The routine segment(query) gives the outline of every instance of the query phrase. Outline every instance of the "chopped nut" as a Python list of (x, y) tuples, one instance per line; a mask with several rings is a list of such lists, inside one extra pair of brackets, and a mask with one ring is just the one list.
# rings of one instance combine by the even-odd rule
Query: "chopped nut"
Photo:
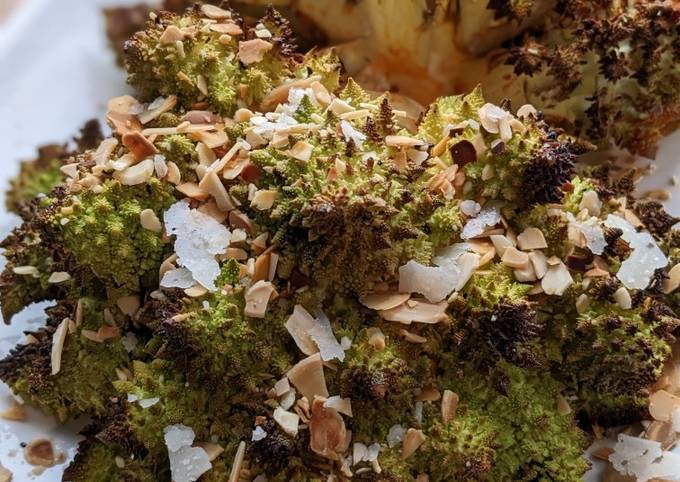
[(7, 420), (16, 421), (25, 421), (27, 413), (24, 405), (18, 403), (12, 397), (10, 400), (10, 407), (0, 412), (0, 418)]
[(507, 266), (514, 268), (520, 269), (525, 268), (529, 265), (529, 258), (528, 253), (522, 252), (511, 246), (506, 248), (504, 253), (500, 261)]
[(557, 409), (559, 414), (563, 415), (567, 415), (571, 413), (572, 411), (570, 405), (565, 397), (561, 395), (558, 395), (557, 400)]
[(385, 142), (387, 146), (398, 147), (413, 147), (420, 146), (425, 144), (425, 142), (419, 139), (409, 137), (401, 135), (389, 135), (385, 137)]
[(258, 281), (246, 291), (245, 297), (246, 305), (243, 313), (247, 316), (255, 318), (264, 318), (270, 298), (275, 295), (276, 292), (271, 282), (265, 281)]
[(127, 147), (137, 161), (140, 161), (158, 152), (154, 145), (140, 132), (133, 132), (122, 135), (122, 144)]
[(545, 255), (542, 251), (534, 251), (529, 254), (529, 259), (533, 267), (537, 279), (542, 279), (545, 275), (548, 268), (547, 259)]
[(622, 286), (614, 292), (613, 297), (616, 302), (620, 308), (625, 309), (632, 309), (632, 299), (630, 294), (628, 290), (623, 286)]
[(201, 442), (194, 444), (197, 446), (203, 448), (208, 455), (209, 461), (213, 461), (220, 455), (224, 452), (224, 448), (220, 445), (215, 443), (209, 442)]
[[(238, 482), (240, 479), (241, 470), (244, 461), (246, 449), (246, 443), (242, 440), (239, 445), (233, 461), (228, 482)], [(202, 8), (204, 8), (210, 5), (203, 5)]]
[(449, 317), (446, 313), (447, 304), (445, 300), (439, 303), (431, 303), (423, 301), (409, 300), (409, 301), (394, 308), (383, 310), (379, 310), (378, 313), (382, 318), (388, 321), (393, 321), (405, 324), (410, 324), (413, 322), (431, 324), (435, 324), (445, 320)]
[(223, 211), (230, 211), (236, 208), (235, 203), (229, 195), (224, 185), (215, 172), (215, 171), (209, 168), (199, 183), (198, 188), (203, 191), (212, 195), (218, 208)]
[(437, 388), (431, 387), (423, 389), (419, 395), (417, 395), (416, 400), (419, 401), (436, 401), (441, 398), (441, 394)]
[(266, 210), (271, 209), (278, 195), (277, 191), (271, 190), (258, 190), (251, 201), (251, 206), (259, 210)]
[(680, 263), (673, 266), (669, 271), (667, 279), (664, 279), (662, 288), (664, 294), (669, 294), (676, 290), (680, 284)]
[(402, 452), (401, 456), (402, 460), (404, 460), (411, 456), (425, 441), (427, 437), (424, 434), (422, 430), (417, 430), (413, 428), (409, 428), (404, 437), (402, 448)]
[(155, 213), (152, 209), (144, 209), (140, 214), (140, 223), (143, 228), (156, 233), (160, 232), (163, 228), (162, 224)]
[(50, 440), (41, 438), (31, 441), (24, 449), (24, 456), (27, 462), (33, 465), (45, 467), (51, 467), (56, 461), (56, 456), (53, 445)]
[(61, 272), (53, 272), (48, 279), (48, 283), (57, 284), (65, 282), (70, 280), (71, 278), (70, 274), (69, 273), (60, 271)]
[(585, 294), (582, 294), (577, 298), (576, 303), (576, 307), (577, 313), (582, 314), (586, 312), (589, 306), (590, 302), (590, 301), (589, 297)]
[(560, 260), (559, 264), (550, 265), (550, 260), (548, 260), (549, 267), (541, 282), (541, 286), (544, 292), (549, 295), (556, 295), (561, 296), (568, 288), (573, 283), (573, 279), (566, 266)]
[(298, 433), (298, 429), (300, 418), (296, 413), (289, 412), (279, 407), (274, 410), (273, 417), (276, 423), (280, 426), (283, 431), (292, 436), (296, 437)]
[(386, 347), (385, 337), (384, 333), (378, 328), (373, 327), (368, 329), (368, 342), (374, 349), (378, 351), (382, 351)]
[(421, 336), (403, 329), (402, 329), (398, 331), (404, 338), (408, 342), (420, 344), (425, 343), (427, 342), (427, 338)]
[(538, 228), (529, 227), (517, 236), (517, 242), (520, 249), (526, 251), (541, 249), (544, 249), (548, 247), (547, 243), (543, 234)]
[(290, 381), (298, 390), (304, 396), (309, 400), (314, 400), (315, 396), (327, 398), (328, 394), (323, 368), (323, 364), (319, 353), (315, 353), (300, 361), (288, 371), (287, 377)]
[(279, 104), (285, 102), (291, 89), (305, 89), (322, 78), (320, 76), (313, 76), (306, 78), (288, 82), (273, 89), (264, 99), (261, 104), (261, 109), (264, 111), (268, 111), (274, 108)]
[(442, 418), (445, 424), (451, 421), (455, 416), (455, 415), (459, 401), (459, 397), (456, 393), (449, 390), (445, 390), (442, 396), (441, 409)]
[(126, 315), (131, 317), (135, 315), (141, 306), (140, 299), (138, 295), (130, 295), (119, 298), (116, 303), (121, 312)]
[(360, 298), (360, 302), (369, 309), (378, 310), (388, 310), (396, 307), (406, 302), (411, 297), (410, 293), (380, 292), (374, 292)]
[(310, 440), (310, 448), (316, 453), (324, 457), (334, 460), (339, 459), (338, 452), (342, 451), (346, 443), (347, 435), (345, 424), (341, 416), (335, 409), (325, 406), (326, 399), (318, 396), (313, 398), (312, 409), (312, 415), (309, 422)]
[(178, 185), (181, 180), (181, 173), (178, 167), (174, 162), (171, 161), (167, 163), (168, 172), (166, 179), (172, 184)]
[(649, 403), (649, 412), (655, 420), (666, 422), (670, 421), (673, 413), (676, 409), (680, 408), (680, 397), (677, 396), (670, 393), (665, 390), (659, 390), (651, 395)]
[(190, 198), (196, 199), (202, 201), (206, 200), (209, 196), (209, 193), (203, 189), (198, 184), (191, 182), (187, 182), (177, 186), (177, 190), (186, 196)]
[(255, 39), (244, 41), (240, 41), (237, 55), (239, 59), (243, 64), (248, 65), (262, 61), (265, 53), (272, 49), (273, 45), (269, 42), (258, 38), (259, 39)]
[(210, 4), (202, 4), (200, 8), (202, 13), (207, 17), (213, 19), (217, 20), (230, 19), (232, 16), (230, 11), (221, 8)]
[(146, 159), (139, 163), (128, 168), (121, 172), (116, 172), (113, 177), (125, 185), (136, 185), (144, 183), (150, 179), (154, 172), (154, 161), (150, 159)]
[(309, 160), (311, 156), (314, 146), (305, 141), (299, 141), (289, 150), (289, 155), (294, 158), (305, 162)]
[(118, 145), (118, 141), (116, 138), (112, 137), (103, 140), (100, 144), (95, 152), (93, 157), (95, 161), (96, 165), (101, 166), (105, 165), (111, 157), (114, 151)]
[(61, 358), (64, 344), (66, 338), (69, 319), (65, 318), (58, 326), (53, 335), (51, 353), (51, 374), (55, 375), (60, 371), (61, 363)]
[(238, 36), (243, 33), (242, 29), (236, 24), (232, 22), (226, 23), (210, 24), (210, 30), (215, 32), (224, 34), (232, 36)]
[(254, 272), (252, 278), (253, 282), (255, 282), (268, 279), (270, 263), (270, 253), (268, 252), (258, 256), (255, 262)]
[(163, 114), (173, 109), (177, 103), (177, 96), (173, 95), (164, 98), (160, 97), (150, 104), (148, 110), (139, 114), (138, 117), (139, 121), (144, 125), (159, 117)]
[(582, 199), (579, 205), (580, 210), (586, 209), (590, 216), (599, 216), (601, 212), (602, 203), (596, 191), (590, 190), (583, 193)]

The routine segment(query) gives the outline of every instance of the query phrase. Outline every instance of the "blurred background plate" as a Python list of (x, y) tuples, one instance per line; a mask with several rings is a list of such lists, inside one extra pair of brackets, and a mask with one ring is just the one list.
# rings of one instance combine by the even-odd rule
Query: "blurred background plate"
[[(17, 172), (19, 160), (34, 157), (38, 145), (52, 142), (61, 143), (73, 137), (86, 120), (96, 117), (102, 119), (108, 98), (130, 92), (125, 83), (125, 73), (116, 66), (106, 41), (101, 7), (112, 5), (140, 3), (133, 0), (0, 0), (0, 154), (2, 158), (0, 173), (0, 188), (4, 193), (8, 180)], [(77, 432), (87, 421), (79, 420), (63, 426), (31, 409), (27, 422), (0, 421), (0, 462), (14, 473), (14, 481), (34, 480), (41, 482), (60, 481), (64, 465), (53, 467), (38, 475), (31, 472), (33, 468), (25, 462), (20, 444), (42, 436), (50, 438), (58, 449), (67, 455), (67, 461), (72, 458), (78, 438)], [(680, 189), (670, 183), (673, 176), (680, 178), (680, 165), (675, 161), (680, 149), (680, 131), (664, 140), (658, 152), (655, 172), (640, 184), (640, 191), (663, 188), (680, 197)], [(16, 316), (11, 326), (0, 326), (0, 356), (4, 356), (21, 339), (23, 330), (45, 323), (41, 312), (45, 304), (28, 309)], [(3, 206), (0, 210), (0, 236), (4, 237), (17, 223), (18, 218), (6, 212)], [(0, 410), (10, 404), (10, 393), (6, 386), (0, 384)], [(680, 215), (680, 203), (672, 198), (667, 204), (673, 214)], [(600, 480), (598, 464), (585, 480), (592, 482)], [(649, 164), (650, 160), (640, 160), (640, 164)]]

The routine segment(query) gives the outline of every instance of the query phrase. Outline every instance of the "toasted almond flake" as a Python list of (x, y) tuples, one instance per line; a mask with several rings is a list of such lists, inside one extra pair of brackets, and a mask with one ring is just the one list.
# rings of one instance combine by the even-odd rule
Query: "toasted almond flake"
[(227, 22), (229, 23), (225, 23), (211, 24), (209, 28), (211, 31), (232, 36), (238, 36), (243, 33), (242, 29), (236, 24), (232, 22)]
[(401, 135), (389, 135), (385, 137), (385, 141), (386, 145), (394, 147), (413, 147), (420, 146), (425, 144), (425, 142), (419, 139), (409, 137)]
[(259, 39), (255, 39), (244, 41), (239, 41), (239, 46), (237, 55), (239, 59), (243, 64), (248, 65), (262, 61), (266, 52), (272, 49), (273, 45), (269, 42), (258, 38)]
[(185, 33), (176, 26), (174, 25), (169, 25), (160, 37), (159, 41), (162, 45), (173, 44), (177, 42), (185, 39)]
[[(241, 471), (244, 462), (246, 449), (246, 443), (242, 440), (239, 445), (232, 464), (229, 478), (227, 482), (239, 482), (240, 478)], [(209, 5), (203, 5), (202, 8), (203, 8)]]
[(261, 104), (262, 111), (266, 112), (274, 109), (278, 105), (287, 101), (290, 89), (305, 89), (311, 85), (314, 82), (321, 80), (321, 76), (316, 75), (303, 79), (299, 79), (285, 83), (273, 89), (264, 99)]
[(30, 442), (24, 449), (24, 456), (27, 462), (32, 465), (44, 467), (52, 467), (58, 459), (55, 453), (53, 445), (50, 440), (43, 438), (39, 438)]
[(48, 279), (48, 283), (57, 284), (65, 282), (70, 280), (71, 279), (71, 275), (70, 274), (66, 272), (61, 271), (59, 272), (53, 272)]
[(561, 296), (569, 287), (573, 283), (573, 279), (566, 266), (560, 260), (560, 263), (549, 267), (545, 275), (541, 281), (541, 286), (544, 292), (549, 295), (554, 295)]
[(140, 113), (138, 116), (139, 121), (144, 125), (156, 119), (165, 113), (173, 109), (177, 103), (177, 96), (171, 95), (165, 98), (159, 98), (154, 101), (145, 112)]
[(501, 258), (504, 254), (506, 249), (510, 247), (514, 247), (513, 243), (507, 236), (503, 235), (491, 235), (490, 238), (491, 242), (493, 243), (497, 253)]
[(309, 400), (314, 400), (315, 396), (327, 398), (328, 394), (323, 368), (323, 364), (319, 353), (315, 353), (300, 361), (288, 371), (287, 377), (300, 393)]
[(69, 177), (73, 179), (77, 179), (78, 175), (78, 163), (71, 163), (62, 166), (58, 169), (63, 173), (65, 174)]
[(229, 138), (224, 130), (220, 130), (213, 132), (204, 131), (192, 132), (190, 135), (190, 139), (201, 142), (211, 149), (215, 149), (221, 147), (225, 145), (229, 142)]
[(270, 253), (265, 253), (257, 257), (255, 261), (254, 271), (252, 278), (253, 282), (255, 282), (268, 279), (270, 260)]
[(11, 482), (12, 480), (13, 474), (11, 471), (0, 464), (0, 482)]
[(184, 292), (187, 296), (196, 298), (200, 297), (204, 295), (208, 292), (207, 288), (206, 288), (198, 283), (193, 286), (189, 288), (184, 290)]
[(667, 279), (664, 279), (662, 287), (664, 294), (669, 294), (676, 290), (680, 284), (680, 263), (673, 266), (669, 271)]
[(157, 233), (161, 231), (163, 227), (162, 224), (155, 213), (152, 209), (144, 209), (140, 214), (140, 223), (143, 228), (150, 231)]
[(560, 415), (567, 415), (571, 413), (572, 411), (571, 407), (569, 403), (565, 397), (561, 395), (558, 395), (557, 400), (557, 410)]
[(582, 294), (577, 298), (576, 303), (576, 307), (577, 313), (582, 314), (586, 312), (590, 304), (590, 299), (586, 294)]
[(181, 173), (177, 165), (174, 162), (170, 161), (167, 164), (168, 171), (166, 179), (172, 184), (178, 185), (181, 181)]
[(425, 301), (409, 300), (410, 301), (391, 309), (377, 311), (380, 317), (388, 321), (393, 321), (405, 324), (410, 324), (413, 322), (431, 324), (435, 324), (445, 320), (449, 317), (446, 314), (447, 302), (431, 303)]
[(201, 448), (206, 452), (208, 456), (208, 461), (212, 462), (224, 452), (224, 448), (220, 445), (215, 443), (209, 442), (199, 442), (194, 445)]
[(274, 410), (273, 417), (275, 421), (281, 428), (285, 432), (293, 437), (297, 437), (300, 418), (297, 414), (285, 410), (280, 407), (278, 407)]
[(232, 228), (238, 229), (242, 229), (250, 233), (253, 231), (253, 224), (249, 217), (244, 213), (237, 210), (234, 210), (229, 213), (229, 223)]
[(596, 217), (600, 216), (602, 204), (596, 191), (590, 190), (583, 193), (581, 203), (580, 201), (579, 208), (581, 210), (586, 210), (590, 216), (594, 216)]
[(534, 118), (537, 114), (537, 110), (533, 105), (529, 104), (523, 104), (517, 111), (517, 117), (522, 118), (526, 118), (530, 116), (534, 116)]
[(115, 173), (113, 177), (122, 183), (122, 184), (131, 186), (144, 183), (150, 179), (154, 172), (154, 162), (150, 159), (145, 159), (139, 163), (124, 170), (124, 171)]
[(207, 97), (208, 95), (208, 87), (207, 82), (204, 76), (199, 74), (197, 77), (196, 84), (198, 89), (203, 95)]
[(442, 396), (438, 389), (431, 387), (423, 389), (419, 395), (417, 395), (416, 400), (419, 401), (429, 401), (433, 402), (439, 400)]
[(408, 331), (404, 329), (400, 329), (399, 332), (404, 338), (407, 341), (413, 343), (420, 344), (425, 343), (427, 342), (427, 338), (421, 336), (414, 333)]
[(102, 325), (98, 330), (96, 336), (100, 341), (104, 341), (108, 339), (116, 338), (120, 337), (120, 330), (118, 327), (106, 325)]
[(380, 351), (384, 350), (386, 346), (385, 335), (380, 329), (375, 327), (371, 327), (368, 331), (368, 342), (375, 350)]
[(350, 398), (345, 398), (338, 396), (331, 396), (326, 399), (324, 403), (324, 407), (332, 408), (338, 412), (343, 414), (349, 417), (353, 417), (352, 411), (351, 402)]
[(177, 186), (177, 190), (186, 196), (195, 199), (203, 201), (209, 197), (209, 193), (203, 189), (200, 188), (198, 184), (191, 182), (186, 182), (188, 183), (183, 183)]
[(527, 267), (529, 264), (529, 257), (527, 253), (518, 250), (514, 247), (511, 246), (506, 248), (500, 262), (504, 263), (503, 264), (512, 268), (522, 269)]
[(25, 421), (27, 413), (24, 405), (18, 403), (14, 398), (10, 398), (10, 406), (0, 412), (0, 418), (5, 420), (16, 421)]
[(374, 292), (360, 298), (360, 302), (369, 309), (378, 310), (388, 310), (396, 307), (406, 302), (412, 294), (408, 293), (382, 292)]
[(212, 195), (218, 208), (223, 211), (230, 211), (236, 208), (236, 205), (228, 193), (222, 182), (213, 169), (209, 168), (197, 186), (200, 190)]
[(326, 458), (336, 460), (339, 458), (338, 453), (342, 451), (347, 441), (347, 432), (343, 419), (335, 409), (325, 406), (326, 399), (322, 397), (314, 397), (312, 404), (312, 415), (309, 422), (310, 442), (310, 447), (312, 451)]
[(402, 460), (404, 460), (408, 458), (424, 443), (427, 438), (424, 434), (422, 430), (417, 430), (413, 428), (409, 428), (406, 433), (404, 437), (401, 456)]
[(299, 141), (289, 150), (289, 155), (294, 158), (305, 162), (309, 160), (311, 156), (313, 149), (313, 145), (305, 141)]
[(537, 279), (542, 279), (547, 271), (548, 267), (546, 255), (541, 251), (534, 251), (529, 253), (529, 259), (530, 261)]
[(258, 190), (251, 201), (251, 206), (259, 210), (267, 210), (271, 208), (276, 200), (278, 195), (277, 191), (273, 190)]
[(630, 294), (628, 290), (623, 286), (622, 286), (613, 293), (613, 298), (620, 308), (625, 309), (632, 309), (632, 299)]
[(154, 145), (140, 132), (133, 132), (122, 135), (122, 144), (131, 152), (136, 160), (140, 161), (158, 152)]
[(60, 371), (61, 365), (61, 357), (67, 333), (69, 319), (65, 318), (58, 326), (53, 335), (51, 353), (51, 374), (55, 375)]
[(227, 259), (234, 259), (239, 261), (243, 261), (248, 259), (248, 253), (244, 250), (240, 248), (235, 248), (231, 247), (226, 250), (225, 255)]
[(665, 390), (658, 390), (651, 395), (649, 403), (649, 411), (653, 418), (660, 421), (665, 422), (671, 421), (673, 412), (680, 407), (680, 397), (670, 393)]
[(116, 304), (123, 314), (132, 317), (137, 313), (141, 306), (140, 299), (138, 295), (129, 295), (117, 299)]
[(202, 13), (208, 18), (216, 20), (231, 19), (232, 15), (230, 11), (224, 9), (210, 4), (202, 4), (200, 8)]
[(449, 390), (445, 390), (442, 396), (441, 408), (441, 412), (443, 423), (448, 424), (455, 416), (456, 412), (459, 401), (459, 397), (456, 393)]
[(518, 282), (525, 283), (530, 283), (535, 281), (538, 279), (531, 263), (527, 263), (524, 267), (515, 269), (513, 271), (515, 278)]
[(113, 128), (116, 133), (120, 135), (141, 131), (142, 126), (136, 115), (142, 111), (142, 107), (136, 99), (128, 95), (112, 98), (108, 103), (108, 108), (106, 116), (108, 122)]
[(37, 268), (33, 266), (18, 266), (11, 269), (14, 274), (25, 276), (32, 276), (36, 277), (39, 276), (39, 272)]
[(598, 460), (608, 461), (611, 454), (614, 453), (614, 449), (610, 447), (602, 447), (592, 452), (591, 455), (595, 458), (600, 459)]
[(558, 265), (563, 262), (562, 261), (561, 259), (555, 256), (552, 256), (546, 260), (548, 266), (554, 266)]
[(271, 282), (265, 281), (258, 281), (246, 291), (245, 297), (246, 305), (243, 313), (247, 316), (255, 318), (264, 318), (269, 301), (276, 292), (274, 287)]
[(118, 145), (118, 140), (112, 137), (103, 140), (99, 145), (94, 153), (93, 157), (97, 166), (103, 166), (108, 162), (112, 155)]
[(533, 227), (529, 227), (517, 236), (517, 242), (520, 249), (526, 251), (541, 249), (544, 249), (548, 247), (547, 243), (543, 234), (538, 228)]

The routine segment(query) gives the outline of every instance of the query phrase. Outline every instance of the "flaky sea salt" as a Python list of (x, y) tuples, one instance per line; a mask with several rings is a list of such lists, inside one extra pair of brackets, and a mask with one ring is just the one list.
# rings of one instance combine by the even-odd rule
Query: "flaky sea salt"
[(142, 399), (138, 401), (138, 403), (140, 407), (145, 409), (150, 407), (156, 404), (160, 401), (159, 397), (151, 397), (153, 398)]
[(258, 426), (252, 431), (251, 440), (253, 441), (257, 441), (262, 440), (267, 437), (267, 432), (259, 426)]
[(392, 448), (396, 446), (402, 442), (406, 433), (406, 428), (399, 424), (391, 426), (388, 432), (387, 439), (388, 447)]
[(166, 288), (177, 288), (186, 289), (191, 287), (196, 283), (190, 270), (184, 267), (173, 269), (166, 272), (160, 282), (160, 286)]
[(333, 359), (337, 359), (344, 362), (345, 356), (345, 351), (335, 337), (328, 317), (319, 309), (316, 314), (315, 324), (309, 329), (309, 334), (312, 339), (318, 346), (322, 360), (329, 361)]
[(363, 141), (366, 140), (366, 135), (360, 132), (353, 127), (351, 123), (343, 119), (340, 123), (340, 127), (344, 137), (346, 141), (352, 140), (357, 148), (360, 149), (363, 147)]
[(481, 210), (481, 206), (478, 202), (471, 200), (465, 200), (460, 203), (460, 208), (461, 212), (467, 216), (476, 216)]
[(605, 225), (612, 228), (617, 228), (623, 231), (622, 238), (629, 243), (632, 251), (628, 258), (624, 260), (616, 274), (617, 278), (629, 289), (645, 289), (649, 284), (655, 270), (665, 267), (669, 261), (648, 232), (638, 232), (629, 222), (618, 216), (610, 214), (605, 221)]
[(165, 427), (164, 434), (165, 442), (168, 449), (168, 455), (170, 463), (171, 474), (173, 482), (195, 482), (204, 473), (212, 468), (207, 452), (203, 448), (191, 446), (195, 438), (194, 431), (189, 427), (179, 424)]
[(645, 482), (651, 479), (664, 477), (675, 479), (680, 477), (680, 455), (664, 451), (660, 443), (631, 436), (624, 434), (620, 434), (613, 453), (609, 456), (609, 460), (617, 471), (622, 474), (636, 477), (637, 482)]
[(121, 342), (126, 351), (130, 352), (134, 350), (137, 346), (138, 342), (136, 335), (132, 332), (128, 332), (121, 338)]
[(581, 232), (586, 241), (587, 246), (593, 254), (599, 255), (603, 253), (607, 245), (602, 228), (599, 226), (599, 222), (597, 218), (593, 217), (585, 221), (579, 221), (574, 217), (572, 213), (567, 213), (567, 217), (569, 222), (570, 227), (574, 228)]
[(495, 226), (501, 219), (500, 212), (497, 207), (484, 207), (475, 218), (470, 219), (465, 225), (461, 234), (461, 239), (470, 239), (481, 234), (489, 227)]
[(215, 281), (221, 270), (214, 256), (224, 253), (229, 245), (230, 239), (230, 233), (228, 229), (213, 218), (195, 209), (190, 208), (188, 202), (183, 200), (172, 205), (164, 215), (167, 234), (176, 236), (175, 245), (175, 251), (178, 257), (178, 264), (188, 269), (195, 280), (207, 289), (212, 291), (216, 290)]

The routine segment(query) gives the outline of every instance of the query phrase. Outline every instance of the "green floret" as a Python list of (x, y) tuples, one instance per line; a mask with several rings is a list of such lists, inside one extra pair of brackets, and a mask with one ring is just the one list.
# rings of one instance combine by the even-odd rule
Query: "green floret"
[(85, 191), (55, 216), (55, 223), (59, 226), (64, 245), (73, 255), (79, 264), (87, 267), (111, 290), (122, 295), (138, 292), (142, 285), (153, 286), (163, 257), (164, 245), (160, 234), (141, 227), (140, 214), (144, 209), (151, 209), (159, 219), (174, 200), (172, 185), (153, 178), (146, 183), (134, 186), (125, 186), (114, 180), (105, 181), (100, 192)]
[(450, 245), (461, 230), (463, 226), (463, 221), (460, 211), (456, 202), (452, 201), (448, 201), (446, 205), (436, 208), (427, 222), (429, 229), (429, 241), (436, 247), (445, 247)]
[(80, 302), (82, 313), (82, 323), (66, 336), (61, 358), (61, 367), (57, 375), (52, 375), (51, 353), (54, 331), (64, 315), (74, 316), (77, 307), (67, 304), (62, 304), (51, 310), (51, 325), (32, 334), (37, 341), (17, 347), (0, 364), (0, 378), (28, 403), (35, 405), (47, 414), (56, 416), (62, 422), (72, 416), (81, 414), (100, 415), (106, 413), (109, 400), (115, 393), (112, 382), (117, 378), (116, 369), (125, 369), (129, 363), (129, 357), (118, 336), (99, 343), (83, 336), (83, 329), (95, 333), (106, 323), (104, 315), (105, 304), (92, 298), (83, 298)]
[(491, 308), (497, 305), (501, 302), (520, 303), (526, 300), (527, 293), (531, 290), (532, 285), (520, 283), (516, 281), (511, 268), (499, 263), (494, 263), (487, 268), (474, 274), (461, 292), (461, 296), (465, 301), (467, 307), (472, 309), (481, 308)]
[(570, 212), (575, 215), (581, 211), (580, 204), (583, 198), (583, 195), (588, 191), (595, 191), (596, 187), (592, 180), (577, 176), (576, 176), (570, 180), (571, 187), (569, 192), (567, 193), (562, 201), (562, 206), (565, 211)]
[(69, 154), (64, 147), (59, 145), (51, 145), (39, 148), (39, 156), (34, 160), (22, 162), (20, 166), (20, 173), (10, 181), (10, 186), (6, 194), (5, 203), (8, 210), (18, 214), (20, 210), (21, 205), (33, 199), (40, 194), (48, 195), (58, 185), (62, 182), (64, 175), (60, 170), (64, 157)]
[(253, 390), (266, 379), (280, 377), (293, 361), (286, 348), (291, 338), (283, 325), (293, 309), (286, 302), (270, 301), (265, 320), (246, 317), (243, 311), (245, 304), (242, 288), (237, 289), (204, 297), (209, 307), (186, 300), (180, 311), (189, 316), (183, 320), (172, 319), (173, 313), (159, 324), (154, 332), (162, 344), (158, 356), (171, 361), (191, 382), (223, 383), (226, 379), (248, 390)]
[[(177, 95), (182, 105), (188, 109), (198, 102), (207, 102), (222, 115), (231, 115), (240, 107), (245, 105), (258, 107), (276, 87), (286, 82), (319, 74), (321, 82), (332, 88), (337, 87), (339, 72), (339, 62), (330, 60), (335, 57), (310, 55), (302, 59), (295, 55), (295, 48), (288, 23), (272, 9), (259, 22), (272, 33), (271, 39), (257, 39), (253, 33), (237, 34), (238, 29), (246, 32), (249, 28), (237, 18), (221, 20), (221, 24), (231, 24), (232, 34), (225, 36), (218, 27), (210, 28), (210, 20), (198, 6), (181, 16), (162, 11), (155, 22), (149, 22), (146, 29), (134, 35), (126, 44), (126, 66), (128, 73), (128, 80), (148, 101), (160, 95)], [(268, 47), (261, 59), (244, 63), (240, 53), (243, 42), (257, 42)], [(169, 28), (185, 32), (183, 40), (165, 42), (163, 35)]]
[(558, 413), (559, 385), (547, 375), (521, 369), (507, 363), (500, 363), (495, 370), (496, 374), (486, 378), (460, 366), (452, 372), (460, 374), (445, 379), (440, 387), (456, 392), (461, 397), (456, 416), (449, 426), (444, 425), (436, 417), (425, 432), (432, 437), (426, 441), (416, 463), (430, 474), (430, 480), (478, 480), (501, 481), (532, 480), (568, 482), (581, 479), (589, 465), (582, 455), (587, 442), (583, 434), (576, 426), (571, 415)]
[(512, 206), (523, 206), (538, 203), (558, 202), (562, 196), (562, 185), (570, 179), (573, 173), (576, 148), (568, 142), (558, 140), (558, 136), (548, 128), (544, 122), (526, 118), (522, 128), (512, 128), (512, 138), (501, 140), (501, 134), (492, 134), (480, 126), (480, 109), (487, 107), (480, 88), (467, 95), (441, 98), (431, 105), (419, 128), (419, 136), (433, 145), (445, 141), (445, 149), (441, 156), (445, 161), (457, 163), (466, 175), (465, 195), (474, 198), (481, 196), (507, 201)]
[[(63, 482), (118, 482), (122, 481), (147, 482), (169, 479), (169, 475), (166, 468), (156, 466), (145, 460), (131, 457), (118, 447), (107, 445), (93, 438), (89, 438), (79, 443), (75, 458), (64, 471)], [(122, 468), (119, 464), (118, 459), (123, 462)]]
[(194, 169), (197, 157), (195, 143), (190, 140), (187, 136), (179, 134), (172, 134), (174, 135), (165, 136), (156, 144), (159, 151), (165, 158), (167, 162), (173, 162), (178, 166), (183, 180), (195, 182), (197, 180)]
[(606, 425), (623, 423), (637, 419), (646, 408), (651, 387), (661, 375), (664, 364), (671, 354), (671, 346), (675, 340), (673, 333), (680, 322), (667, 307), (649, 298), (640, 306), (625, 311), (610, 301), (613, 293), (619, 286), (613, 279), (596, 284), (592, 291), (588, 310), (579, 315), (572, 313), (565, 316), (556, 315), (555, 319), (565, 323), (560, 329), (566, 338), (562, 343), (561, 357), (554, 362), (554, 372), (579, 399), (578, 405), (586, 417)]

